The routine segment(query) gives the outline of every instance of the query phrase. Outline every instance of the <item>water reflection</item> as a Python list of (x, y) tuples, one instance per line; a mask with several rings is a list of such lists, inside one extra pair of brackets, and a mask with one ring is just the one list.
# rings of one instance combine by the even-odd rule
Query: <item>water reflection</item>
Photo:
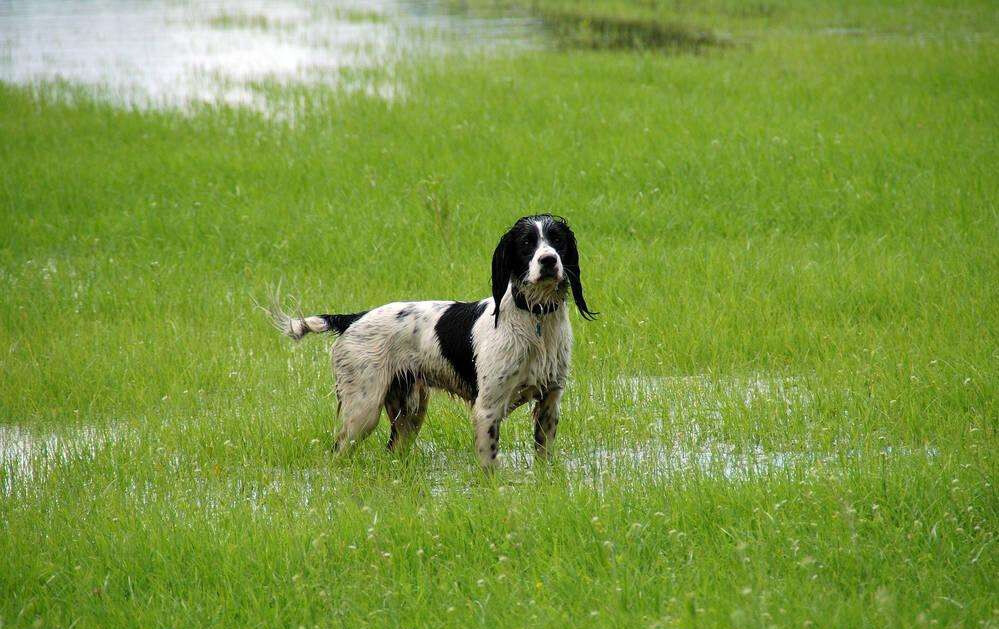
[[(530, 18), (503, 16), (479, 18), (445, 12), (439, 3), (395, 1), (318, 3), (286, 1), (265, 2), (255, 1), (172, 2), (168, 0), (102, 0), (91, 2), (56, 0), (45, 2), (0, 2), (0, 80), (20, 84), (60, 81), (95, 89), (119, 104), (141, 106), (183, 106), (199, 102), (256, 105), (252, 82), (344, 84), (340, 77), (342, 69), (389, 69), (394, 62), (418, 50), (432, 55), (456, 49), (501, 50), (539, 43), (540, 26)], [(395, 91), (352, 83), (347, 89), (360, 88), (390, 98)]]

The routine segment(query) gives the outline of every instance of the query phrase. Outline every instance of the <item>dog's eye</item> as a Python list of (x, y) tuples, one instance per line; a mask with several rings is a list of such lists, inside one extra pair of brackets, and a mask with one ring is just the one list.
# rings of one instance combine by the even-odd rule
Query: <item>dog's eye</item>
[(561, 235), (557, 234), (551, 234), (548, 239), (551, 244), (557, 247), (562, 245), (563, 241)]

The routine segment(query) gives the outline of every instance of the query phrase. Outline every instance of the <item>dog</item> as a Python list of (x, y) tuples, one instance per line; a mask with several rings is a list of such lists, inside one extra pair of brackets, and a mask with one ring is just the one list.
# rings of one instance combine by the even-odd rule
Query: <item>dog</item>
[(521, 217), (501, 238), (492, 257), (491, 286), (493, 296), (477, 301), (424, 301), (396, 302), (354, 314), (325, 314), (295, 318), (284, 313), (276, 299), (269, 310), (273, 323), (283, 334), (297, 341), (309, 333), (331, 332), (340, 336), (331, 350), (340, 425), (333, 451), (346, 453), (376, 428), (383, 406), (391, 423), (389, 450), (394, 451), (410, 446), (422, 426), (431, 388), (443, 390), (470, 403), (477, 457), (483, 468), (492, 469), (497, 460), (500, 424), (512, 410), (533, 400), (535, 458), (545, 458), (551, 452), (559, 420), (559, 406), (569, 370), (573, 338), (566, 304), (569, 291), (583, 319), (592, 320), (598, 313), (591, 311), (585, 302), (576, 238), (565, 219), (548, 214)]

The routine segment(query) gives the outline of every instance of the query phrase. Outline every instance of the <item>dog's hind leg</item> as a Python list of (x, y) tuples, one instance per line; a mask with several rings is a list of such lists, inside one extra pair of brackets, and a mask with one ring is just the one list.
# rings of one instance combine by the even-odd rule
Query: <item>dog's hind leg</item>
[(397, 452), (406, 448), (416, 437), (422, 425), (426, 411), (429, 394), (429, 389), (422, 381), (410, 374), (402, 374), (395, 377), (386, 395), (384, 403), (386, 411), (391, 423), (391, 434), (387, 446), (390, 451)]
[(374, 430), (377, 425), (381, 412), (380, 400), (366, 396), (362, 398), (345, 399), (341, 401), (340, 414), (342, 425), (335, 441), (334, 452), (338, 454), (344, 454), (348, 453)]
[(380, 371), (373, 367), (356, 372), (349, 373), (337, 369), (337, 392), (339, 403), (339, 416), (342, 424), (334, 445), (334, 452), (338, 454), (346, 454), (371, 433), (377, 425), (388, 384)]

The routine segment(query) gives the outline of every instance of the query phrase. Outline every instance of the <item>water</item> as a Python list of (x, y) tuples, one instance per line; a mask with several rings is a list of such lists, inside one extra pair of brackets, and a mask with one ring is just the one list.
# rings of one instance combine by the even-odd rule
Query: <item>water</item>
[[(757, 374), (741, 377), (711, 377), (704, 375), (676, 377), (626, 376), (592, 384), (585, 393), (606, 406), (617, 404), (642, 405), (661, 409), (663, 416), (653, 422), (644, 436), (621, 440), (607, 440), (600, 434), (586, 435), (580, 444), (559, 440), (553, 463), (580, 486), (600, 489), (616, 479), (661, 479), (684, 474), (699, 474), (736, 482), (756, 477), (841, 466), (873, 454), (847, 442), (822, 451), (803, 447), (790, 450), (768, 449), (756, 444), (732, 444), (710, 437), (709, 426), (738, 405), (764, 404), (808, 413), (816, 394), (806, 387), (802, 378)], [(17, 484), (36, 482), (58, 466), (94, 460), (105, 448), (133, 448), (139, 436), (133, 431), (111, 425), (101, 429), (86, 425), (54, 433), (35, 431), (16, 425), (0, 426), (0, 493), (9, 495)], [(424, 468), (437, 494), (452, 491), (455, 471), (477, 465), (472, 450), (439, 449), (431, 440), (420, 439), (414, 462)], [(535, 470), (533, 448), (507, 440), (501, 449), (500, 467), (513, 473), (511, 483), (530, 482)], [(299, 470), (279, 474), (286, 482), (302, 484), (302, 491), (310, 492), (314, 474), (325, 483), (336, 466), (311, 472)], [(923, 456), (933, 458), (939, 453), (933, 448), (884, 447), (877, 452), (881, 456), (904, 457)], [(177, 444), (179, 451), (169, 462), (177, 468), (188, 467), (183, 444)], [(520, 415), (510, 421), (524, 421), (529, 418)], [(277, 486), (259, 490), (277, 492)]]
[(54, 467), (78, 461), (93, 460), (101, 449), (121, 444), (123, 440), (123, 432), (113, 428), (102, 430), (86, 425), (63, 432), (39, 432), (16, 424), (0, 426), (0, 494), (10, 494), (15, 482), (29, 482), (39, 480)]
[(776, 376), (769, 374), (758, 374), (739, 377), (715, 377), (703, 374), (683, 376), (623, 376), (591, 384), (588, 391), (590, 396), (617, 398), (627, 400), (634, 404), (647, 403), (656, 399), (668, 399), (671, 403), (670, 415), (673, 420), (686, 410), (701, 419), (719, 419), (726, 408), (733, 404), (740, 404), (748, 407), (757, 402), (776, 403), (788, 410), (796, 408), (806, 408), (814, 402), (813, 393), (807, 389), (801, 378)]
[(536, 20), (515, 16), (479, 18), (445, 12), (439, 3), (396, 0), (320, 2), (229, 0), (186, 2), (163, 0), (55, 0), (28, 2), (0, 1), (0, 80), (16, 84), (65, 83), (90, 89), (125, 106), (187, 107), (196, 103), (260, 106), (262, 101), (254, 83), (319, 84), (366, 91), (389, 99), (399, 95), (390, 82), (346, 80), (345, 70), (375, 71), (389, 77), (395, 63), (416, 53), (433, 55), (458, 50), (488, 50), (496, 52), (540, 44), (541, 30)]

